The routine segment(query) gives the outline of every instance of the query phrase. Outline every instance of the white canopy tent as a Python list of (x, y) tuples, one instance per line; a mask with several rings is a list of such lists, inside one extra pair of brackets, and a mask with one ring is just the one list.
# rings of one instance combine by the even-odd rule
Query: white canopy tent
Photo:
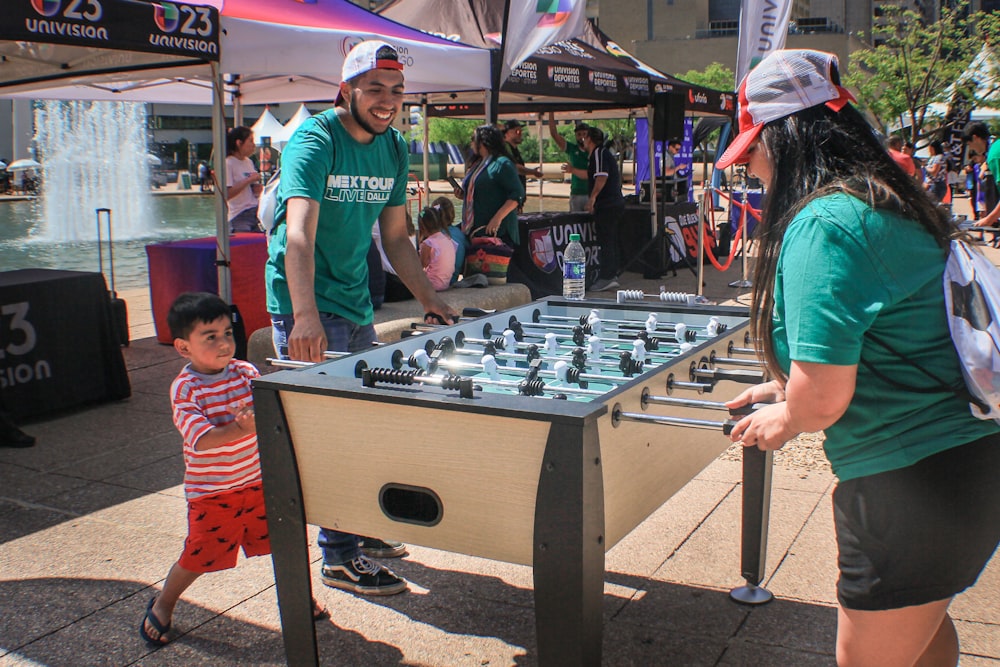
[(312, 116), (305, 104), (301, 104), (296, 112), (284, 125), (281, 131), (271, 137), (272, 144), (282, 149), (302, 122)]
[(265, 107), (259, 118), (250, 128), (254, 133), (254, 137), (257, 145), (262, 145), (264, 138), (270, 138), (271, 142), (274, 143), (274, 138), (284, 130), (282, 123), (271, 113), (269, 107)]

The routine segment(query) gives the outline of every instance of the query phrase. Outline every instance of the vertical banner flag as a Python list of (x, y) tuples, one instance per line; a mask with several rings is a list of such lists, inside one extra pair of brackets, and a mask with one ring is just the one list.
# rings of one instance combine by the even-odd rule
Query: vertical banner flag
[(792, 4), (791, 0), (741, 0), (741, 8), (735, 85), (737, 89), (745, 76), (758, 62), (771, 52), (784, 48)]
[(504, 56), (499, 84), (506, 81), (512, 70), (538, 50), (548, 45), (575, 37), (583, 32), (586, 18), (586, 0), (509, 0), (509, 4), (506, 34), (502, 35)]

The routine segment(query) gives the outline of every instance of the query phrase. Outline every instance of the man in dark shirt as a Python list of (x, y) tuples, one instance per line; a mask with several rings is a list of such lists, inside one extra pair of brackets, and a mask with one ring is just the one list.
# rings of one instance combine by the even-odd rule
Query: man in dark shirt
[(514, 118), (505, 122), (503, 127), (504, 131), (504, 138), (506, 142), (507, 151), (512, 160), (515, 164), (523, 187), (526, 188), (527, 176), (531, 176), (537, 178), (541, 178), (542, 174), (541, 170), (537, 168), (527, 168), (518, 147), (523, 142), (523, 124)]
[(619, 283), (616, 279), (620, 268), (620, 262), (618, 242), (619, 224), (624, 214), (625, 207), (618, 164), (610, 150), (604, 146), (604, 134), (599, 128), (589, 127), (584, 142), (584, 148), (589, 152), (588, 177), (590, 189), (587, 211), (592, 213), (599, 247), (599, 271), (598, 280), (591, 286), (591, 291), (604, 291), (619, 287)]

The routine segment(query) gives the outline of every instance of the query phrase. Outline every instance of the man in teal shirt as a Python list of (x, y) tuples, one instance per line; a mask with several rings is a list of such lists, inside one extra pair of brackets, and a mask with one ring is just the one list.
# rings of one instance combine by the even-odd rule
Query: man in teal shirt
[(589, 161), (589, 153), (581, 147), (590, 127), (584, 123), (577, 123), (575, 129), (576, 144), (570, 144), (557, 130), (554, 115), (551, 111), (548, 117), (549, 134), (559, 147), (567, 156), (567, 166), (564, 166), (563, 171), (571, 173), (570, 206), (570, 212), (586, 212), (590, 194), (587, 173)]
[[(366, 260), (373, 224), (378, 220), (384, 250), (400, 278), (429, 313), (444, 322), (458, 320), (453, 310), (442, 301), (426, 277), (406, 230), (405, 214), (408, 153), (405, 139), (390, 125), (400, 110), (404, 89), (403, 66), (395, 49), (385, 42), (370, 39), (355, 46), (345, 60), (337, 105), (305, 121), (291, 138), (282, 157), (282, 172), (265, 276), (275, 349), (281, 357), (314, 362), (324, 361), (324, 351), (358, 352), (376, 342)], [(389, 557), (405, 555), (405, 546), (321, 528), (318, 542), (323, 552), (322, 581), (327, 585), (361, 594), (388, 595), (406, 590), (406, 582), (366, 556)]]

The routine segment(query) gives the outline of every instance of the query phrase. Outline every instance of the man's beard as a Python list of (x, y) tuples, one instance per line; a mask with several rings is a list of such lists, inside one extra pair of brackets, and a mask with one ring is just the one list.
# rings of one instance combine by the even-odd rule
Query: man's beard
[(387, 132), (391, 124), (387, 126), (384, 130), (376, 130), (367, 120), (363, 119), (357, 111), (353, 96), (352, 97), (350, 107), (350, 111), (353, 119), (368, 133), (372, 135), (379, 135)]

